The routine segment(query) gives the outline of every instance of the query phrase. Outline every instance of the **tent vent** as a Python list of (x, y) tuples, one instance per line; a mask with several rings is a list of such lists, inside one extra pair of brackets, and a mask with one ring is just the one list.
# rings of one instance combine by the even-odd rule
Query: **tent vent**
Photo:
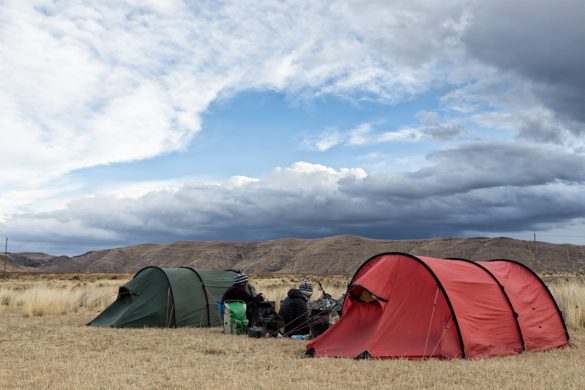
[(355, 359), (358, 360), (370, 359), (372, 358), (369, 352), (367, 351), (365, 351), (363, 352), (357, 356), (356, 357)]

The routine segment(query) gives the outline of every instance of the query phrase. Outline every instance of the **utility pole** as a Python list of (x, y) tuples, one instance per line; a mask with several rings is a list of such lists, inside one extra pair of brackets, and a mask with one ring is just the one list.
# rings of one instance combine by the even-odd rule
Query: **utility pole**
[(8, 241), (8, 237), (6, 237), (5, 242), (4, 261), (4, 273), (8, 272), (7, 271), (7, 257), (8, 259), (7, 251)]
[(536, 236), (535, 232), (533, 232), (534, 242), (533, 240), (534, 246), (534, 254), (536, 261), (537, 259), (537, 253), (536, 240)]

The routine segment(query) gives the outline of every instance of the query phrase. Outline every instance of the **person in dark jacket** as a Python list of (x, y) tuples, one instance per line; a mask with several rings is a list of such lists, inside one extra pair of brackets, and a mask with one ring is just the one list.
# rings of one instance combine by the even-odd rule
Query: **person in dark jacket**
[(312, 294), (312, 286), (310, 282), (305, 280), (300, 284), (298, 289), (291, 289), (288, 291), (287, 298), (282, 302), (279, 315), (282, 316), (285, 322), (285, 335), (289, 337), (295, 335), (308, 335), (310, 332), (309, 320), (307, 304)]
[(255, 302), (260, 302), (264, 301), (264, 297), (262, 293), (255, 295), (251, 294), (252, 289), (248, 288), (248, 276), (241, 272), (236, 274), (234, 279), (234, 283), (231, 287), (227, 289), (222, 297), (222, 304), (226, 301), (242, 301), (246, 303), (246, 316), (249, 322), (252, 323), (253, 319), (254, 308), (253, 307)]
[(239, 272), (241, 273), (236, 274), (234, 280), (233, 286), (227, 289), (222, 297), (222, 304), (227, 300), (238, 301), (242, 301), (247, 304), (253, 302), (259, 302), (264, 300), (263, 294), (259, 294), (254, 296), (247, 291), (248, 283), (248, 278), (246, 274)]

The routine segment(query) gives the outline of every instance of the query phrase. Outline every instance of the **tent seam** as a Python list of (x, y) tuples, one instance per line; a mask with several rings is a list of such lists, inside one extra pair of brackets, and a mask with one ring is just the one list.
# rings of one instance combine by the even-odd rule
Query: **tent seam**
[(519, 265), (533, 275), (542, 285), (555, 306), (555, 307), (560, 318), (565, 331), (565, 333), (567, 340), (567, 344), (571, 343), (570, 342), (570, 338), (569, 334), (563, 314), (558, 305), (554, 297), (548, 288), (548, 287), (538, 275), (531, 269), (527, 266), (517, 261), (508, 259), (492, 259), (486, 261), (491, 262), (500, 261), (513, 263)]
[[(165, 269), (162, 268), (157, 266), (149, 266), (143, 268), (136, 273), (133, 278), (134, 279), (142, 272), (147, 269), (151, 268), (161, 270), (166, 279), (168, 283), (169, 288), (171, 292), (171, 297), (173, 308), (175, 304), (174, 299), (174, 293), (171, 282), (169, 278), (166, 273)], [(174, 323), (176, 327), (176, 310), (173, 310)], [(168, 306), (167, 308), (167, 313), (168, 311)]]
[(206, 288), (205, 283), (203, 279), (195, 269), (191, 267), (180, 267), (183, 268), (188, 269), (192, 271), (197, 277), (200, 281), (202, 286), (203, 291), (205, 295), (206, 303), (207, 319), (208, 327), (212, 326), (211, 325), (210, 314), (210, 308), (209, 299)]
[(526, 351), (525, 343), (521, 327), (518, 318), (517, 313), (514, 308), (504, 287), (491, 271), (484, 267), (480, 264), (474, 261), (468, 259), (460, 258), (449, 258), (446, 260), (455, 261), (462, 261), (474, 265), (478, 267), (487, 273), (496, 283), (498, 285), (504, 296), (512, 313), (512, 316), (516, 324), (519, 333), (522, 351)]

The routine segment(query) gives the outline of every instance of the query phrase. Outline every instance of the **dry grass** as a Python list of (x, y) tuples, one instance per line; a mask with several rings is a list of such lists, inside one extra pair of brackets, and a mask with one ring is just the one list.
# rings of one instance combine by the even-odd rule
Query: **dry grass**
[(585, 387), (585, 380), (582, 374), (582, 362), (585, 357), (585, 331), (573, 332), (573, 339), (579, 348), (571, 348), (540, 353), (530, 353), (512, 357), (470, 361), (459, 360), (447, 361), (434, 360), (426, 361), (391, 360), (381, 361), (358, 361), (342, 359), (304, 359), (305, 342), (279, 339), (256, 339), (222, 335), (218, 329), (105, 329), (82, 327), (70, 315), (63, 324), (58, 316), (34, 317), (23, 320), (18, 313), (6, 313), (0, 321), (0, 343), (4, 347), (0, 358), (0, 375), (3, 388), (56, 388), (60, 389), (117, 388), (157, 389), (162, 388), (245, 389), (316, 389), (373, 388), (487, 388), (576, 389)]
[(112, 303), (116, 296), (117, 289), (123, 280), (106, 280), (84, 281), (73, 279), (42, 279), (35, 281), (28, 278), (3, 279), (0, 284), (0, 310), (13, 309), (20, 310), (24, 317), (51, 315), (64, 315), (70, 313), (77, 313), (81, 311), (99, 312)]
[[(0, 387), (9, 389), (26, 388), (74, 389), (83, 388), (133, 388), (274, 389), (411, 388), (465, 389), (470, 388), (567, 388), (572, 389), (585, 388), (582, 364), (585, 358), (585, 329), (571, 330), (572, 341), (576, 347), (510, 357), (481, 360), (445, 360), (411, 361), (405, 360), (357, 361), (344, 359), (304, 358), (305, 342), (282, 339), (253, 339), (242, 336), (225, 336), (217, 329), (108, 329), (85, 327), (84, 323), (101, 309), (85, 306), (53, 314), (45, 310), (41, 316), (24, 317), (25, 291), (48, 289), (62, 298), (75, 291), (110, 290), (114, 293), (123, 280), (79, 280), (43, 278), (37, 281), (33, 279), (0, 279), (0, 300), (9, 299), (0, 315)], [(285, 289), (297, 284), (301, 278), (279, 277), (252, 279), (258, 287), (272, 300)], [(560, 281), (551, 284), (551, 290), (559, 300), (582, 305), (585, 286), (566, 286)], [(326, 288), (344, 288), (347, 278), (336, 278), (325, 282)], [(86, 301), (80, 294), (73, 301), (72, 307)]]
[(550, 283), (549, 288), (562, 312), (567, 325), (571, 329), (580, 329), (585, 328), (585, 282), (576, 280), (562, 280)]

